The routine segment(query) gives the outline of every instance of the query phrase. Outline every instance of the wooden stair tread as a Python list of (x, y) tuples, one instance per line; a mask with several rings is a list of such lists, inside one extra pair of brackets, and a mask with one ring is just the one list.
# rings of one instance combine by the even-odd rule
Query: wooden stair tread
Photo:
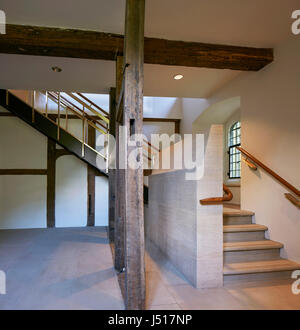
[(224, 206), (223, 212), (223, 216), (226, 217), (232, 217), (249, 216), (253, 216), (254, 214), (255, 213), (250, 211), (237, 209), (229, 208), (225, 208)]
[(265, 226), (256, 224), (242, 224), (240, 225), (224, 225), (223, 228), (223, 232), (225, 233), (244, 232), (250, 232), (265, 231), (269, 229)]
[(261, 273), (287, 271), (297, 270), (300, 269), (300, 265), (292, 261), (285, 259), (277, 259), (279, 260), (261, 261), (250, 262), (240, 263), (233, 263), (225, 265), (223, 271), (224, 275), (235, 275), (242, 274)]
[(223, 244), (223, 249), (225, 252), (228, 251), (246, 251), (253, 250), (274, 249), (283, 248), (283, 244), (281, 243), (270, 240), (263, 240), (261, 241), (255, 241), (235, 242), (227, 242)]

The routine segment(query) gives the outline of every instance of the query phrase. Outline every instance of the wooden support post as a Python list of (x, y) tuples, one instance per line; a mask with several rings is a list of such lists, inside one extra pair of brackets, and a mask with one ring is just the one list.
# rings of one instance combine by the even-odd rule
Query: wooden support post
[[(115, 233), (114, 237), (115, 249), (115, 266), (116, 270), (120, 272), (124, 269), (125, 265), (125, 224), (125, 170), (120, 168), (120, 144), (119, 129), (120, 123), (116, 121), (116, 164), (117, 168), (116, 173), (116, 196), (115, 219)], [(121, 94), (123, 75), (123, 57), (118, 56), (116, 63), (116, 100), (119, 100), (120, 92)], [(119, 112), (123, 106), (123, 103), (121, 103)]]
[(52, 140), (48, 138), (47, 153), (47, 226), (48, 228), (53, 227), (55, 227), (55, 193), (56, 171), (56, 143)]
[(108, 173), (109, 175), (109, 238), (110, 242), (114, 242), (114, 233), (115, 222), (116, 188), (116, 174), (115, 163), (115, 159), (112, 153), (114, 152), (114, 142), (113, 140), (116, 136), (116, 89), (111, 87), (110, 92), (110, 108), (109, 137), (109, 157), (108, 161), (113, 160), (109, 165)]
[[(88, 165), (87, 178), (88, 193), (87, 218), (87, 226), (95, 226), (95, 175), (96, 177), (95, 169), (90, 165)], [(89, 125), (88, 128), (88, 145), (94, 148), (95, 148), (96, 144), (96, 131), (93, 127)]]
[[(127, 166), (125, 174), (125, 203), (126, 207), (125, 220), (125, 305), (127, 309), (134, 310), (140, 310), (145, 308), (145, 276), (144, 253), (144, 215), (143, 192), (143, 145), (138, 143), (134, 146), (128, 145), (126, 140), (125, 162)], [(126, 128), (128, 139), (130, 139), (131, 134), (143, 134), (143, 80), (144, 76), (143, 72), (144, 60), (144, 30), (145, 0), (127, 0), (126, 5), (125, 36), (124, 59), (129, 65), (125, 73), (123, 122)], [(140, 162), (141, 166), (136, 169), (129, 168), (129, 159), (131, 154), (135, 154), (136, 159)]]
[(179, 120), (175, 121), (175, 134), (180, 134), (180, 118)]

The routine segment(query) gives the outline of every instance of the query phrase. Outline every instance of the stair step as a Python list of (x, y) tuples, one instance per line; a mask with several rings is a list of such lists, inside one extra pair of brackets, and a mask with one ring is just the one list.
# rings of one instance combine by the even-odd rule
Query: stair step
[(270, 260), (276, 260), (280, 259), (280, 250), (279, 248), (273, 249), (256, 250), (240, 251), (236, 251), (238, 250), (224, 252), (223, 255), (224, 264), (230, 263), (243, 262), (257, 261)]
[(223, 271), (224, 275), (231, 275), (248, 274), (263, 273), (276, 272), (280, 272), (291, 271), (300, 269), (300, 265), (292, 261), (285, 259), (278, 259), (280, 260), (263, 261), (259, 261), (242, 263), (238, 263), (226, 264)]
[(255, 241), (235, 242), (225, 242), (223, 245), (223, 250), (226, 251), (244, 251), (255, 250), (274, 249), (278, 249), (283, 248), (283, 244), (281, 243), (270, 240), (263, 240), (261, 241)]
[(243, 225), (228, 225), (223, 227), (224, 238), (224, 242), (232, 242), (253, 241), (260, 241), (265, 239), (265, 232), (268, 228), (264, 226), (253, 224), (245, 224)]
[(237, 209), (225, 208), (224, 206), (223, 215), (225, 217), (236, 217), (245, 216), (245, 217), (249, 216), (253, 216), (255, 213), (250, 211)]
[(223, 232), (226, 233), (247, 232), (251, 232), (264, 231), (268, 230), (268, 227), (262, 225), (254, 224), (244, 224), (242, 225), (227, 225), (223, 226)]
[(237, 225), (248, 224), (252, 224), (252, 218), (254, 214), (253, 212), (236, 209), (226, 208), (224, 208), (223, 213), (223, 224), (226, 225)]

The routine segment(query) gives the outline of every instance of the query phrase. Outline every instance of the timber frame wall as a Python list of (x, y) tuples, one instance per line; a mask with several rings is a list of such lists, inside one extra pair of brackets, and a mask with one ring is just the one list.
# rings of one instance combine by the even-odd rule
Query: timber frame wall
[[(47, 141), (47, 169), (0, 169), (0, 175), (47, 175), (47, 228), (55, 227), (55, 207), (56, 173), (56, 162), (58, 158), (67, 155), (73, 155), (65, 149), (58, 149), (55, 142), (48, 138)], [(103, 174), (95, 169), (91, 165), (87, 165), (87, 204), (87, 226), (95, 226), (95, 180), (96, 176), (102, 176)], [(94, 147), (95, 144), (95, 129), (90, 127), (89, 134), (89, 144)], [(0, 117), (17, 117), (13, 114), (8, 112), (0, 113)]]

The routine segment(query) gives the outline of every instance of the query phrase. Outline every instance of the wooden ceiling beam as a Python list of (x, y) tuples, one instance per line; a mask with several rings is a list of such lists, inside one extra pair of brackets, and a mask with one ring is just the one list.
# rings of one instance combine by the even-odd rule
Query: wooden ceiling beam
[[(6, 27), (6, 34), (0, 36), (0, 53), (45, 56), (106, 60), (116, 60), (116, 55), (123, 55), (123, 45), (124, 39), (123, 35), (91, 31), (45, 27), (17, 25), (8, 24)], [(195, 67), (249, 71), (257, 71), (273, 61), (273, 49), (265, 48), (257, 48), (210, 44), (169, 40), (145, 37), (145, 51), (144, 62), (148, 64), (155, 64), (177, 66)]]

